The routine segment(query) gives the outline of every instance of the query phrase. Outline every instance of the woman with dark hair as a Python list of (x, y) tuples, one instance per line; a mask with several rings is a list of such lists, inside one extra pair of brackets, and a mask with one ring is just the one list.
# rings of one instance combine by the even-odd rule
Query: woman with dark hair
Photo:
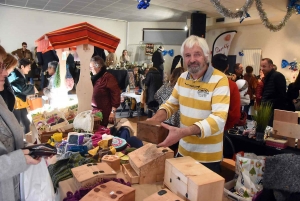
[(103, 118), (100, 125), (106, 126), (110, 123), (114, 123), (116, 111), (120, 104), (120, 89), (117, 81), (113, 75), (107, 72), (105, 64), (103, 59), (99, 56), (91, 57), (90, 66), (90, 70), (93, 75), (91, 79), (93, 85), (92, 106), (94, 110), (102, 110)]
[(13, 70), (8, 77), (8, 79), (13, 89), (16, 99), (16, 101), (13, 112), (16, 118), (24, 127), (24, 133), (28, 133), (30, 130), (30, 122), (27, 117), (28, 112), (27, 111), (27, 107), (29, 106), (27, 102), (27, 96), (29, 95), (33, 95), (38, 92), (32, 84), (28, 84), (25, 75), (30, 71), (31, 67), (31, 62), (27, 59), (21, 59), (20, 58), (18, 67)]
[[(155, 94), (154, 97), (155, 99), (159, 104), (160, 105), (166, 102), (169, 98), (172, 93), (172, 92), (177, 81), (177, 80), (184, 71), (183, 67), (179, 67), (174, 69), (170, 77), (170, 81), (162, 86), (160, 88)], [(179, 110), (167, 120), (164, 122), (176, 127), (180, 127), (180, 114)]]
[(300, 111), (300, 99), (297, 97), (299, 97), (300, 83), (300, 78), (299, 73), (294, 83), (289, 84), (287, 92), (288, 108), (289, 111)]
[(146, 85), (144, 86), (147, 88), (146, 91), (146, 103), (148, 107), (148, 118), (151, 118), (153, 114), (153, 110), (155, 112), (157, 109), (159, 105), (157, 101), (154, 99), (154, 95), (157, 91), (162, 85), (162, 78), (160, 72), (154, 67), (150, 68), (147, 74), (145, 79), (141, 82)]

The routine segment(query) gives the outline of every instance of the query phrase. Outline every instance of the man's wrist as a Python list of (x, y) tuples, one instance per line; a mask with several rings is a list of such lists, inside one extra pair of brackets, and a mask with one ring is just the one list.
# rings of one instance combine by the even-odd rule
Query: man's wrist
[(201, 135), (201, 130), (197, 125), (193, 125), (188, 127), (182, 128), (182, 132), (180, 133), (182, 133), (182, 137), (184, 137), (192, 135), (196, 135), (200, 137)]

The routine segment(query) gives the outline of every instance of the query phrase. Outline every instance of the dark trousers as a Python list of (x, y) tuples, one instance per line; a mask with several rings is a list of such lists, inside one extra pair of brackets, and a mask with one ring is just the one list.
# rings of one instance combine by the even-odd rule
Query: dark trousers
[[(214, 172), (220, 175), (221, 171), (221, 163), (219, 162), (215, 162), (211, 163), (200, 163), (203, 165)], [(178, 153), (176, 157), (184, 157)]]
[(27, 115), (28, 113), (26, 108), (22, 108), (24, 109), (15, 109), (13, 112), (15, 116), (19, 123), (20, 124), (22, 124), (24, 128), (24, 134), (28, 133), (29, 131), (30, 133), (30, 122), (27, 117)]
[(249, 104), (250, 105), (245, 105), (244, 108), (244, 113), (245, 111), (247, 115), (247, 119), (249, 120), (253, 120), (252, 119), (251, 115), (248, 114), (249, 112), (250, 107), (253, 106), (254, 106), (254, 100), (251, 100)]

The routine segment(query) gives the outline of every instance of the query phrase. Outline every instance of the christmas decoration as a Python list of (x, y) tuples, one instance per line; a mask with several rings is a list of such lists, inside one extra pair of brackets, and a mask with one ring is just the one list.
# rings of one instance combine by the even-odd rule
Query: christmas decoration
[[(288, 6), (287, 8), (287, 12), (283, 19), (282, 20), (278, 25), (275, 25), (271, 24), (267, 16), (267, 15), (262, 7), (262, 3), (261, 0), (255, 0), (256, 2), (256, 7), (259, 13), (259, 15), (261, 19), (264, 26), (272, 31), (276, 32), (277, 31), (281, 30), (285, 25), (288, 19), (290, 18), (294, 11), (294, 8), (292, 6)], [(294, 0), (290, 0), (292, 1)]]
[(172, 58), (174, 55), (174, 50), (172, 49), (170, 50), (166, 50), (162, 51), (163, 56), (167, 55), (168, 53)]
[(138, 9), (143, 9), (141, 8), (146, 9), (150, 6), (150, 1), (152, 0), (136, 0), (139, 2), (137, 6)]
[(293, 62), (288, 62), (287, 60), (283, 59), (282, 58), (282, 63), (281, 64), (282, 68), (285, 68), (289, 66), (289, 69), (293, 71), (297, 71), (298, 69), (298, 64), (296, 59), (295, 58)]
[(225, 8), (220, 2), (219, 0), (210, 0), (210, 1), (214, 6), (220, 14), (221, 14), (225, 17), (234, 18), (241, 18), (241, 21), (243, 21), (242, 18), (252, 5), (254, 1), (255, 0), (246, 0), (246, 3), (238, 10), (240, 11), (235, 12), (231, 12), (230, 9)]

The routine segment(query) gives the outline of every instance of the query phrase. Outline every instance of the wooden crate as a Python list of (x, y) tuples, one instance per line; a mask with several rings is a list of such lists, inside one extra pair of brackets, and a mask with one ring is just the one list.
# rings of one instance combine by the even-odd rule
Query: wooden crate
[[(54, 133), (60, 133), (59, 131), (45, 132), (40, 132), (39, 130), (38, 135), (39, 140), (42, 144), (43, 143), (49, 142), (48, 141)], [(62, 132), (63, 134), (63, 138), (68, 137), (68, 133), (71, 132), (73, 132), (73, 128), (66, 130)]]
[(112, 181), (110, 181), (106, 183), (98, 186), (93, 189), (81, 199), (79, 200), (84, 201), (100, 200), (103, 201), (135, 201), (135, 189), (131, 187)]
[(76, 167), (71, 169), (73, 175), (76, 182), (77, 187), (89, 187), (94, 185), (98, 182), (102, 181), (102, 179), (111, 178), (116, 178), (117, 173), (106, 163), (91, 163)]
[[(287, 141), (287, 146), (295, 148), (295, 147), (300, 148), (300, 141), (299, 143), (300, 136), (299, 129), (300, 131), (300, 126), (298, 123), (298, 114), (297, 112), (293, 112), (275, 109), (274, 112), (274, 119), (273, 124), (274, 136), (272, 136), (272, 137), (280, 139), (281, 138), (286, 138), (288, 142)], [(296, 139), (298, 139), (298, 144), (296, 144)]]
[(164, 141), (168, 135), (168, 130), (161, 126), (160, 122), (146, 121), (140, 121), (138, 122), (137, 123), (137, 136), (140, 140), (148, 142), (155, 144), (158, 144)]
[(106, 155), (102, 157), (102, 162), (106, 162), (110, 167), (116, 171), (120, 171), (120, 158), (118, 156), (114, 155)]
[(139, 182), (139, 177), (138, 175), (130, 165), (131, 164), (122, 164), (122, 171), (124, 175), (127, 180), (128, 181), (132, 184), (138, 184)]
[(183, 199), (191, 201), (202, 201), (207, 200), (218, 201), (222, 201), (223, 194), (224, 188), (224, 178), (215, 173), (198, 162), (190, 157), (181, 157), (179, 158), (167, 159), (165, 163), (165, 170), (164, 183), (172, 192), (176, 194)]
[(148, 143), (142, 147), (128, 154), (129, 158), (129, 163), (131, 167), (132, 167), (139, 177), (139, 183), (142, 184), (147, 184), (154, 183), (159, 181), (163, 181), (164, 174), (165, 168), (165, 160), (169, 158), (173, 158), (174, 157), (174, 153), (171, 149), (167, 148), (157, 148), (155, 144)]
[(142, 200), (145, 201), (185, 201), (167, 189), (163, 189), (159, 191), (144, 199)]

